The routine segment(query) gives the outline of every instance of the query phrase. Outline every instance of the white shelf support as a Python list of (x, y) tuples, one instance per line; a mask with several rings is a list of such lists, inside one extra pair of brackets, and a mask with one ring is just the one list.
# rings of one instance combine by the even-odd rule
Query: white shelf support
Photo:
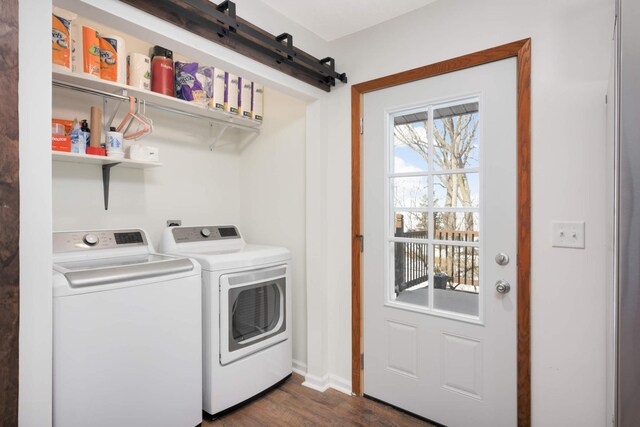
[(222, 125), (222, 127), (214, 137), (213, 130), (214, 124), (210, 122), (210, 139), (212, 142), (209, 147), (212, 152), (216, 148), (220, 148), (225, 147), (231, 145), (237, 145), (239, 151), (244, 150), (249, 143), (259, 135), (259, 131), (256, 129), (247, 133), (244, 137), (239, 143), (235, 141), (228, 142), (224, 144), (221, 144), (221, 139), (227, 129), (232, 126), (228, 126)]
[(113, 122), (123, 100), (117, 100), (112, 113), (107, 119), (108, 105), (108, 98), (104, 96), (102, 97), (103, 101), (103, 135), (105, 135), (105, 142), (106, 140), (106, 136), (112, 126)]
[(239, 144), (239, 150), (242, 151), (258, 136), (258, 133), (253, 133), (246, 135), (243, 139)]
[(229, 127), (230, 126), (222, 125), (220, 129), (214, 137), (213, 134), (213, 130), (214, 126), (212, 122), (209, 122), (209, 132), (211, 144), (209, 146), (210, 151), (212, 151), (218, 146), (220, 138), (221, 138)]

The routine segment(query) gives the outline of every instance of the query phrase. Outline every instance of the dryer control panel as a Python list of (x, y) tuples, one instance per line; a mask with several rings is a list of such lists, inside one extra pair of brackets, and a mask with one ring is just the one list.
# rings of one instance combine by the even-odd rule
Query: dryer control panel
[(198, 242), (215, 240), (236, 239), (240, 239), (241, 237), (239, 231), (235, 226), (230, 225), (228, 226), (206, 226), (184, 227), (176, 227), (171, 230), (174, 239), (176, 243)]
[(82, 250), (105, 249), (109, 249), (121, 247), (147, 246), (147, 242), (145, 234), (142, 230), (136, 229), (129, 229), (125, 230), (91, 230), (87, 231), (53, 232), (53, 253), (60, 253)]

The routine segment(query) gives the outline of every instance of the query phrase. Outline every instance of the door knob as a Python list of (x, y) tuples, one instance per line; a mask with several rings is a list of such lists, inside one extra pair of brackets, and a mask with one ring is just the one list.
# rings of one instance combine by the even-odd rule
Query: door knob
[(509, 257), (507, 254), (503, 253), (498, 253), (495, 257), (495, 262), (499, 265), (503, 266), (508, 264), (509, 262)]
[(496, 282), (495, 287), (497, 292), (503, 294), (509, 293), (511, 285), (508, 282), (503, 280), (500, 280)]

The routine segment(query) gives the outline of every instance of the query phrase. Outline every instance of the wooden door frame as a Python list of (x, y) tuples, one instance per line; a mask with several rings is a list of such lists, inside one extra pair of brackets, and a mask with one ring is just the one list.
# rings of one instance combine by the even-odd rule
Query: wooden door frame
[(522, 40), (425, 66), (353, 85), (351, 89), (352, 106), (351, 111), (352, 175), (352, 391), (357, 395), (362, 395), (363, 391), (361, 356), (363, 349), (362, 318), (362, 262), (360, 248), (360, 238), (362, 234), (362, 213), (361, 174), (362, 136), (360, 132), (364, 94), (375, 91), (488, 63), (513, 57), (517, 58), (517, 232), (517, 287), (518, 291), (517, 310), (517, 404), (518, 427), (529, 427), (531, 422), (530, 353), (530, 216), (531, 205), (530, 182), (530, 148), (531, 138), (530, 109), (531, 89), (530, 85), (531, 55), (531, 38)]

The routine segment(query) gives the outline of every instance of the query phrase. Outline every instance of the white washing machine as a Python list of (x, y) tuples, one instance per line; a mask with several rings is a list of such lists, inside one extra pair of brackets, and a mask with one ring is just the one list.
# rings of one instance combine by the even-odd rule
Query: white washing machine
[(246, 244), (236, 226), (224, 226), (172, 227), (165, 230), (160, 245), (160, 252), (185, 256), (195, 259), (202, 265), (203, 308), (203, 410), (213, 417), (253, 397), (288, 377), (292, 371), (290, 254), (286, 248)]
[(145, 426), (192, 427), (202, 423), (202, 363), (201, 270), (198, 263), (187, 258), (155, 254), (143, 230), (134, 229), (53, 233), (53, 418), (55, 427), (117, 426), (122, 427)]

